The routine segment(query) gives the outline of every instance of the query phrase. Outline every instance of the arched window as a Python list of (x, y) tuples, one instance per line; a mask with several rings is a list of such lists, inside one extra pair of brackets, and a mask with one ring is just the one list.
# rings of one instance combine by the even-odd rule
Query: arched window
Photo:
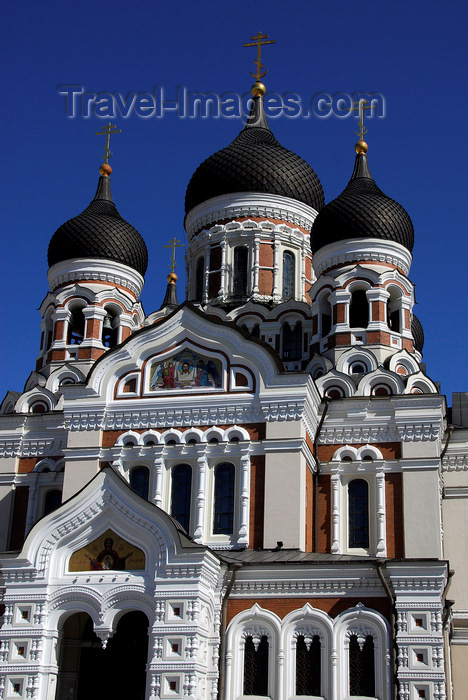
[(76, 307), (70, 310), (71, 312), (68, 324), (67, 344), (79, 344), (83, 341), (85, 328), (85, 318), (83, 312), (83, 307)]
[(283, 254), (283, 299), (287, 300), (295, 297), (295, 258), (294, 254), (286, 250)]
[(302, 358), (302, 344), (303, 340), (302, 323), (297, 322), (293, 330), (292, 331), (288, 323), (283, 324), (282, 331), (282, 336), (283, 340), (282, 347), (282, 359), (289, 361), (298, 360)]
[(358, 639), (357, 634), (351, 634), (349, 642), (349, 696), (358, 696), (375, 697), (375, 673), (374, 650), (374, 641), (372, 635), (367, 635), (365, 639)]
[(245, 641), (244, 658), (244, 674), (243, 695), (268, 696), (268, 667), (269, 645), (268, 639), (265, 634), (260, 639), (247, 636)]
[[(46, 493), (44, 501), (43, 513), (41, 514), (44, 516), (51, 512), (55, 510), (61, 505), (62, 499), (62, 494), (61, 490), (55, 489), (56, 490), (51, 490)], [(44, 469), (42, 473), (44, 473)]]
[(234, 250), (233, 291), (234, 296), (238, 296), (242, 297), (247, 295), (247, 275), (248, 251), (245, 246), (237, 246)]
[(350, 305), (349, 324), (351, 328), (367, 328), (369, 321), (369, 306), (365, 290), (357, 290), (352, 293)]
[(106, 307), (106, 315), (103, 320), (101, 339), (104, 346), (110, 348), (114, 347), (118, 344), (119, 319), (119, 315)]
[(149, 471), (148, 467), (144, 466), (138, 466), (131, 469), (130, 474), (130, 485), (135, 492), (143, 498), (147, 500), (149, 493)]
[(172, 482), (171, 505), (171, 515), (176, 518), (185, 530), (189, 532), (190, 526), (191, 500), (192, 468), (187, 464), (179, 464), (172, 468)]
[(204, 295), (205, 279), (205, 260), (203, 256), (202, 256), (197, 259), (196, 267), (195, 280), (195, 301), (203, 302)]
[(214, 503), (213, 534), (233, 534), (234, 506), (235, 470), (234, 464), (228, 463), (220, 463), (215, 467), (214, 474)]
[(314, 635), (312, 639), (306, 640), (303, 635), (298, 635), (296, 645), (296, 695), (317, 696), (321, 696), (321, 644), (319, 635)]
[(348, 483), (348, 544), (350, 548), (369, 548), (369, 492), (367, 480), (362, 479), (354, 479)]
[(391, 287), (389, 291), (390, 295), (387, 301), (387, 323), (390, 330), (397, 333), (401, 333), (401, 317), (400, 313), (401, 309), (401, 290), (394, 287)]

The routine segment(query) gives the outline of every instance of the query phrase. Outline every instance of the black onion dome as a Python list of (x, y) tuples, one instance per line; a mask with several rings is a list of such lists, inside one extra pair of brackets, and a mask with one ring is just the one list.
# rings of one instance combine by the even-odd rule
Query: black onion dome
[(101, 258), (118, 262), (131, 267), (142, 275), (146, 272), (148, 261), (147, 249), (143, 239), (137, 230), (120, 216), (112, 199), (109, 177), (100, 176), (96, 193), (94, 198), (90, 204), (82, 213), (66, 222), (58, 228), (52, 237), (48, 250), (48, 261), (49, 267), (61, 261), (76, 258)]
[(411, 252), (414, 242), (414, 230), (410, 217), (401, 205), (384, 194), (375, 183), (369, 171), (366, 154), (359, 153), (356, 157), (354, 170), (350, 181), (345, 189), (338, 197), (327, 204), (317, 216), (312, 227), (311, 238), (312, 251), (315, 252), (324, 246), (341, 240), (357, 238), (370, 238), (393, 241), (402, 245)]
[(200, 165), (192, 176), (186, 191), (185, 208), (186, 213), (199, 204), (215, 196), (238, 192), (257, 192), (281, 195), (300, 201), (319, 211), (324, 205), (323, 189), (316, 173), (307, 162), (281, 145), (270, 130), (264, 113), (262, 96), (255, 96), (249, 117), (244, 128), (230, 145), (213, 154)]
[(411, 324), (411, 331), (413, 336), (414, 344), (414, 348), (418, 351), (422, 353), (423, 348), (424, 344), (424, 333), (422, 325), (419, 319), (413, 314)]

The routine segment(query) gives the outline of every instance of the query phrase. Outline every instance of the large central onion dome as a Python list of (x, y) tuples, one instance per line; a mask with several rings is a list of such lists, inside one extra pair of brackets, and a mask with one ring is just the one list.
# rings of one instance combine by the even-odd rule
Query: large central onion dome
[(414, 242), (414, 230), (410, 217), (401, 205), (384, 194), (376, 184), (370, 173), (365, 152), (360, 151), (356, 156), (354, 171), (346, 188), (338, 197), (326, 205), (315, 219), (311, 234), (311, 244), (313, 253), (328, 244), (348, 239), (369, 238), (392, 241), (400, 244), (411, 252)]
[(324, 197), (322, 187), (318, 177), (309, 164), (300, 157), (282, 146), (273, 135), (267, 123), (263, 105), (263, 95), (254, 93), (253, 102), (248, 120), (244, 128), (231, 144), (212, 155), (199, 166), (191, 178), (186, 192), (185, 209), (187, 214), (196, 206), (213, 197), (239, 192), (251, 192), (275, 194), (297, 200), (319, 211), (324, 206)]
[(82, 213), (66, 222), (58, 228), (52, 237), (48, 250), (48, 261), (49, 267), (64, 260), (80, 258), (98, 258), (119, 262), (135, 270), (143, 276), (147, 270), (148, 258), (146, 244), (137, 230), (121, 217), (112, 199), (109, 177), (105, 174), (100, 177), (95, 197), (89, 205)]

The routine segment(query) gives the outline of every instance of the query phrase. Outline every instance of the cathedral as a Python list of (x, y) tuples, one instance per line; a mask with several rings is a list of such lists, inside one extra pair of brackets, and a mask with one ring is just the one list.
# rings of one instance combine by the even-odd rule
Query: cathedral
[(175, 272), (169, 275), (166, 295), (147, 316), (140, 302), (148, 253), (141, 234), (120, 215), (111, 193), (111, 166), (103, 162), (94, 198), (83, 212), (61, 225), (48, 243), (48, 291), (41, 305), (40, 353), (22, 392), (8, 391), (0, 407), (0, 590), (0, 699), (5, 700), (259, 700), (395, 700), (462, 700), (468, 680), (468, 585), (466, 581), (468, 502), (468, 394), (454, 394), (451, 409), (422, 362), (424, 331), (413, 311), (414, 289), (410, 273), (414, 232), (409, 213), (377, 186), (362, 137), (347, 172), (335, 171), (343, 192), (326, 204), (319, 177), (306, 161), (279, 143), (269, 127), (263, 105), (265, 86), (256, 80), (248, 122), (231, 143), (206, 159), (189, 179), (185, 203), (187, 288), (185, 301), (179, 304)]

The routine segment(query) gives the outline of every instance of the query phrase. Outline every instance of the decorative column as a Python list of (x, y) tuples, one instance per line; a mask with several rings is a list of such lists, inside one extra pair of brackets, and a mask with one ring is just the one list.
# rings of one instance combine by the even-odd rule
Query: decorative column
[(376, 474), (376, 556), (381, 557), (386, 557), (386, 523), (385, 500), (385, 475), (384, 475), (383, 469)]
[(160, 508), (162, 508), (163, 471), (164, 460), (163, 457), (163, 447), (161, 447), (159, 453), (155, 455), (154, 464), (154, 493), (153, 500), (154, 504)]
[(351, 293), (346, 290), (336, 290), (329, 295), (329, 302), (332, 308), (332, 327), (336, 333), (337, 332), (349, 331), (349, 306), (351, 298)]
[(60, 308), (55, 310), (55, 316), (54, 339), (51, 347), (54, 349), (61, 349), (66, 347), (66, 342), (68, 327), (68, 325), (71, 315), (70, 311), (65, 308)]
[(226, 296), (226, 275), (227, 243), (227, 235), (225, 231), (223, 238), (221, 242), (221, 264), (220, 283), (220, 287), (218, 292), (218, 296), (224, 301)]
[(259, 278), (260, 256), (260, 237), (258, 233), (254, 238), (254, 259), (253, 270), (254, 274), (253, 281), (253, 286), (252, 293), (257, 296), (259, 292)]
[[(300, 280), (301, 278), (300, 297), (300, 301), (306, 301), (305, 293), (306, 293), (305, 287), (306, 283), (306, 240), (304, 235), (303, 237), (301, 249), (301, 273)], [(295, 272), (296, 275), (296, 269)]]
[(108, 312), (104, 308), (96, 306), (85, 306), (82, 311), (85, 321), (85, 327), (83, 340), (80, 346), (92, 346), (102, 348), (102, 323)]
[(205, 263), (204, 289), (202, 303), (206, 304), (208, 300), (209, 290), (209, 282), (210, 260), (210, 246), (208, 242), (205, 247), (204, 257)]
[(196, 508), (196, 519), (194, 536), (193, 538), (196, 543), (203, 543), (205, 536), (205, 525), (206, 483), (206, 473), (207, 467), (206, 450), (206, 446), (203, 446), (203, 454), (197, 458), (197, 485)]
[(274, 250), (273, 273), (273, 301), (276, 302), (280, 301), (281, 297), (281, 292), (279, 288), (279, 265), (280, 243), (278, 239), (278, 235), (275, 231), (274, 236)]
[(332, 505), (331, 509), (332, 517), (332, 532), (331, 553), (338, 554), (340, 551), (340, 491), (341, 478), (339, 473), (334, 473), (331, 477), (331, 495)]
[(370, 308), (368, 330), (383, 330), (388, 332), (387, 305), (387, 301), (390, 295), (384, 288), (375, 288), (366, 290), (367, 300)]
[(250, 457), (248, 453), (241, 456), (240, 485), (239, 523), (239, 529), (237, 543), (243, 546), (248, 546), (249, 540), (249, 505), (250, 483)]

